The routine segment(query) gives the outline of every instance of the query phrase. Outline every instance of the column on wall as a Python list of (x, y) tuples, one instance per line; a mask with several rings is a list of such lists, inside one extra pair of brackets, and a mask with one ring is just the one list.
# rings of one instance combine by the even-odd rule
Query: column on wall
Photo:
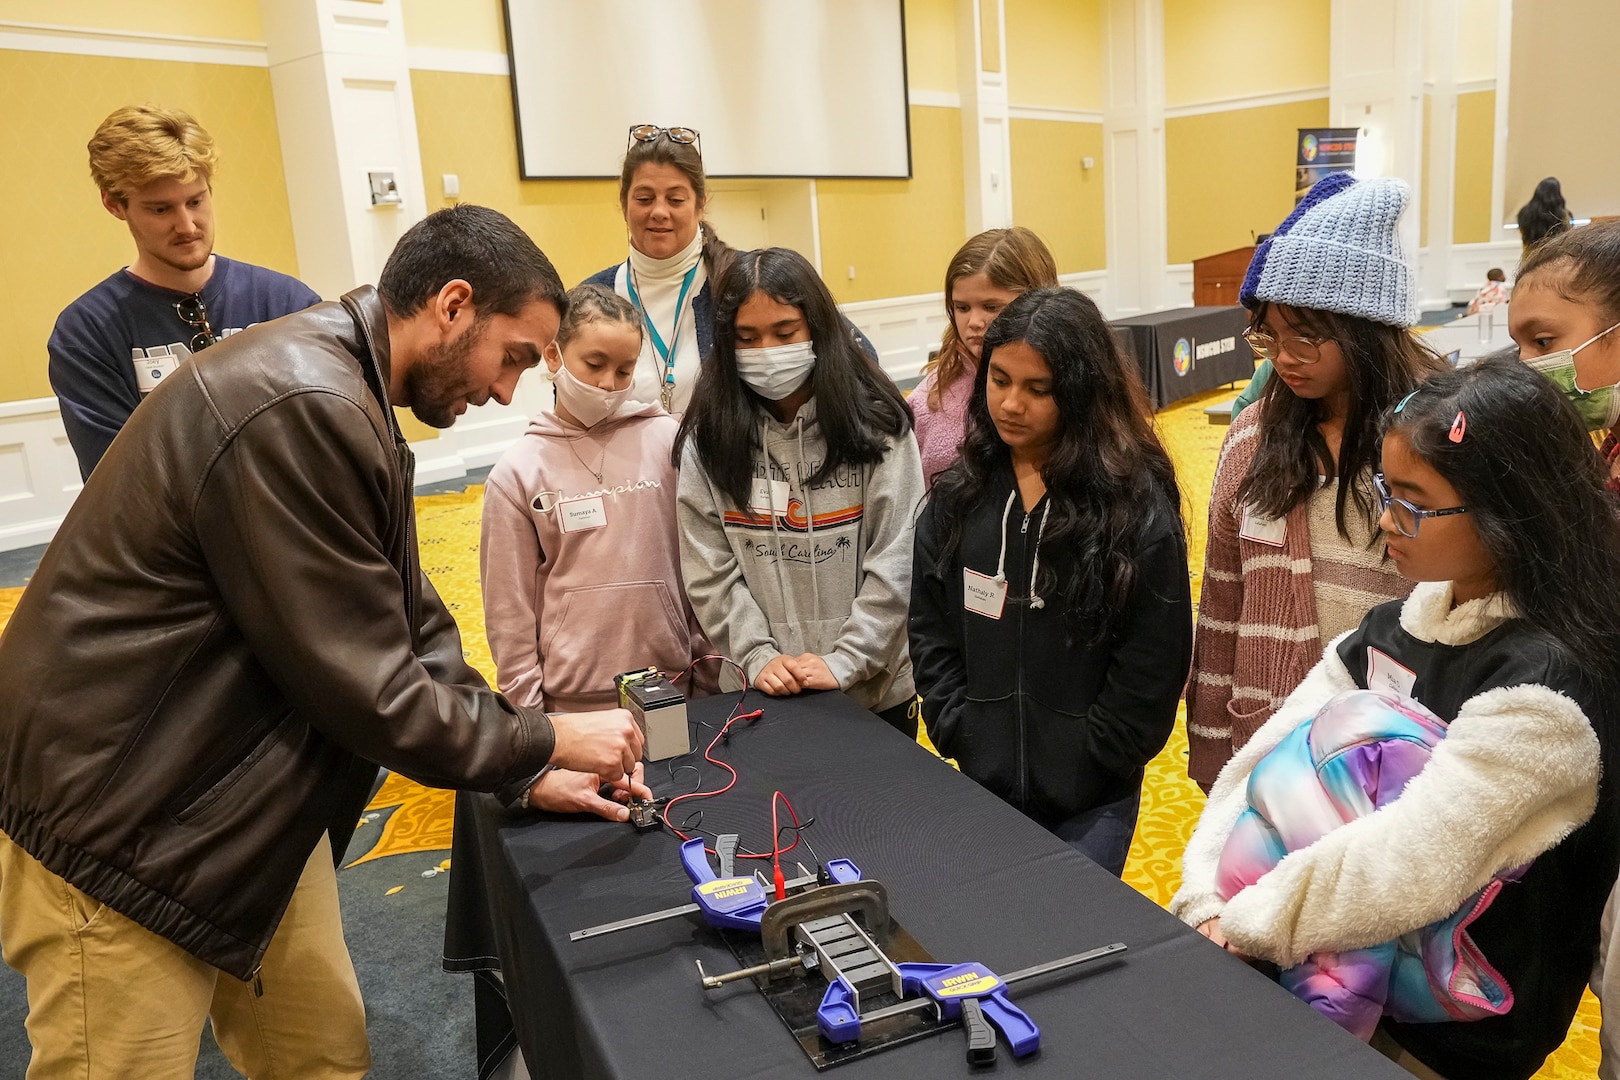
[(1425, 309), (1442, 310), (1451, 305), (1448, 293), (1455, 214), (1455, 162), (1457, 138), (1457, 70), (1459, 0), (1428, 0), (1427, 47), (1431, 79), (1428, 116), (1426, 171), (1423, 195), (1427, 209), (1427, 244), (1421, 267), (1420, 302)]
[(1166, 293), (1166, 180), (1163, 9), (1162, 0), (1105, 0), (1103, 7), (1103, 133), (1107, 167), (1104, 177), (1105, 228), (1113, 312), (1118, 315), (1157, 310), (1164, 305)]
[(1507, 174), (1507, 159), (1513, 27), (1513, 0), (1498, 0), (1497, 21), (1497, 58), (1494, 107), (1495, 111), (1491, 195), (1491, 239), (1497, 242), (1518, 241), (1518, 233), (1505, 228), (1510, 215), (1517, 207), (1508, 207)]
[(956, 0), (959, 91), (963, 137), (964, 210), (966, 234), (970, 236), (986, 229), (1011, 226), (1012, 212), (1004, 0)]
[(1332, 0), (1329, 105), (1331, 125), (1360, 128), (1356, 171), (1362, 176), (1390, 176), (1402, 178), (1410, 188), (1411, 200), (1401, 222), (1401, 238), (1407, 252), (1418, 252), (1424, 193), (1422, 188), (1424, 12), (1422, 0)]
[[(400, 0), (278, 0), (261, 6), (300, 275), (325, 297), (333, 298), (363, 283), (374, 283), (389, 252), (403, 230), (426, 214), (422, 172)], [(384, 201), (373, 202), (373, 173), (391, 178), (392, 188), (384, 191)]]

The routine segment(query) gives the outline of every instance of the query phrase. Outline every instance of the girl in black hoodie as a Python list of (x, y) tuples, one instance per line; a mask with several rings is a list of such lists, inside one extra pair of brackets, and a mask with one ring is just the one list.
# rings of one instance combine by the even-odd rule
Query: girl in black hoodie
[(986, 333), (960, 460), (937, 481), (917, 527), (909, 629), (911, 657), (929, 736), (964, 772), (1114, 874), (1121, 874), (1134, 830), (1144, 766), (1166, 744), (1191, 658), (1192, 628), (1186, 545), (1173, 466), (1152, 430), (1145, 391), (1092, 300), (1068, 288), (1045, 288), (1024, 293), (1000, 314)]

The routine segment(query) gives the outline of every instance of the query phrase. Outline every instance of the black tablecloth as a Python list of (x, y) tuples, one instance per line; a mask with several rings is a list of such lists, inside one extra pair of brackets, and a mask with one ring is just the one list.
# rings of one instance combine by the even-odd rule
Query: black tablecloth
[(1238, 306), (1178, 308), (1113, 321), (1112, 325), (1122, 346), (1137, 361), (1141, 375), (1156, 410), (1181, 399), (1236, 381), (1247, 381), (1254, 373), (1254, 355), (1241, 333), (1249, 321), (1246, 310)]
[[(684, 804), (703, 807), (704, 832), (739, 831), (745, 849), (770, 846), (769, 796), (778, 786), (790, 796), (822, 858), (849, 858), (888, 888), (893, 917), (941, 962), (979, 962), (1003, 973), (1121, 940), (1130, 947), (1120, 963), (1051, 976), (1013, 988), (1013, 995), (1043, 1031), (1042, 1051), (1016, 1068), (1030, 1075), (1153, 1080), (1399, 1078), (1405, 1073), (845, 697), (826, 693), (765, 700), (765, 716), (716, 751), (742, 773), (736, 788), (722, 797)], [(695, 959), (713, 973), (737, 967), (718, 935), (692, 916), (571, 944), (570, 931), (688, 902), (690, 883), (679, 866), (676, 838), (665, 832), (636, 833), (629, 825), (532, 815), (509, 817), (488, 796), (463, 796), (458, 803), (446, 956), (451, 967), (498, 960), (520, 1045), (533, 1077), (810, 1077), (816, 1071), (749, 980), (706, 992), (698, 983)], [(837, 1067), (836, 1077), (937, 1077), (968, 1076), (961, 1033), (952, 1031)], [(697, 774), (657, 764), (648, 780), (660, 794), (692, 790)], [(735, 699), (729, 695), (691, 704), (693, 718), (718, 725)], [(709, 788), (725, 776), (698, 756)], [(499, 1000), (483, 994), (481, 1013)], [(1014, 1067), (1004, 1047), (1000, 1069)]]

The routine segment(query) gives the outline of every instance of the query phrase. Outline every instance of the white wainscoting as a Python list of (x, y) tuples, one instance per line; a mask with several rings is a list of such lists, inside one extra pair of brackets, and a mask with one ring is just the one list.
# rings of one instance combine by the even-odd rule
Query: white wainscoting
[[(1522, 244), (1516, 239), (1503, 242), (1488, 242), (1455, 244), (1451, 247), (1447, 275), (1447, 293), (1452, 303), (1467, 303), (1485, 283), (1487, 270), (1498, 267), (1505, 271), (1509, 284), (1515, 279), (1517, 266), (1522, 254)], [(1425, 248), (1419, 251), (1419, 275), (1421, 281), (1423, 268), (1429, 257), (1429, 249)]]
[(0, 551), (47, 543), (55, 533), (81, 487), (77, 461), (66, 436), (55, 397), (0, 403)]

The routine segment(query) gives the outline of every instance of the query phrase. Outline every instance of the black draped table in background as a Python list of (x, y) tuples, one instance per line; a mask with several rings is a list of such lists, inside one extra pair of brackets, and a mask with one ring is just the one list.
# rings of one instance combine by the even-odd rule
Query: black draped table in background
[(1180, 308), (1118, 319), (1111, 323), (1118, 340), (1136, 362), (1155, 409), (1235, 381), (1247, 382), (1254, 374), (1254, 354), (1241, 335), (1249, 320), (1246, 310), (1238, 306)]
[[(739, 832), (746, 850), (769, 849), (771, 792), (787, 793), (822, 858), (849, 858), (887, 887), (893, 917), (940, 962), (977, 962), (1003, 973), (1116, 942), (1128, 944), (1123, 960), (1032, 980), (1011, 992), (1043, 1032), (1042, 1050), (1016, 1066), (1021, 1075), (1135, 1080), (1311, 1077), (1315, 1080), (1397, 1080), (1404, 1072), (839, 693), (768, 699), (748, 694), (766, 713), (715, 751), (742, 775), (727, 795), (677, 806), (677, 819), (701, 806), (704, 833)], [(539, 815), (508, 816), (489, 796), (462, 795), (458, 802), (445, 966), (458, 970), (499, 968), (509, 1019), (485, 974), (479, 999), (481, 1051), (490, 1052), (503, 1025), (512, 1024), (533, 1078), (812, 1077), (817, 1072), (751, 981), (702, 990), (694, 960), (716, 973), (738, 966), (718, 936), (692, 915), (571, 944), (573, 930), (689, 902), (690, 883), (679, 866), (676, 838), (664, 831), (637, 833), (627, 824)], [(839, 1066), (830, 1073), (841, 1079), (968, 1077), (962, 1034), (950, 1031)], [(695, 789), (697, 772), (650, 765), (650, 785), (661, 795)], [(692, 718), (716, 726), (730, 713), (734, 694), (691, 703)], [(695, 753), (707, 789), (727, 778)], [(814, 863), (802, 846), (788, 862)], [(1014, 1067), (1003, 1044), (1000, 1069)]]

